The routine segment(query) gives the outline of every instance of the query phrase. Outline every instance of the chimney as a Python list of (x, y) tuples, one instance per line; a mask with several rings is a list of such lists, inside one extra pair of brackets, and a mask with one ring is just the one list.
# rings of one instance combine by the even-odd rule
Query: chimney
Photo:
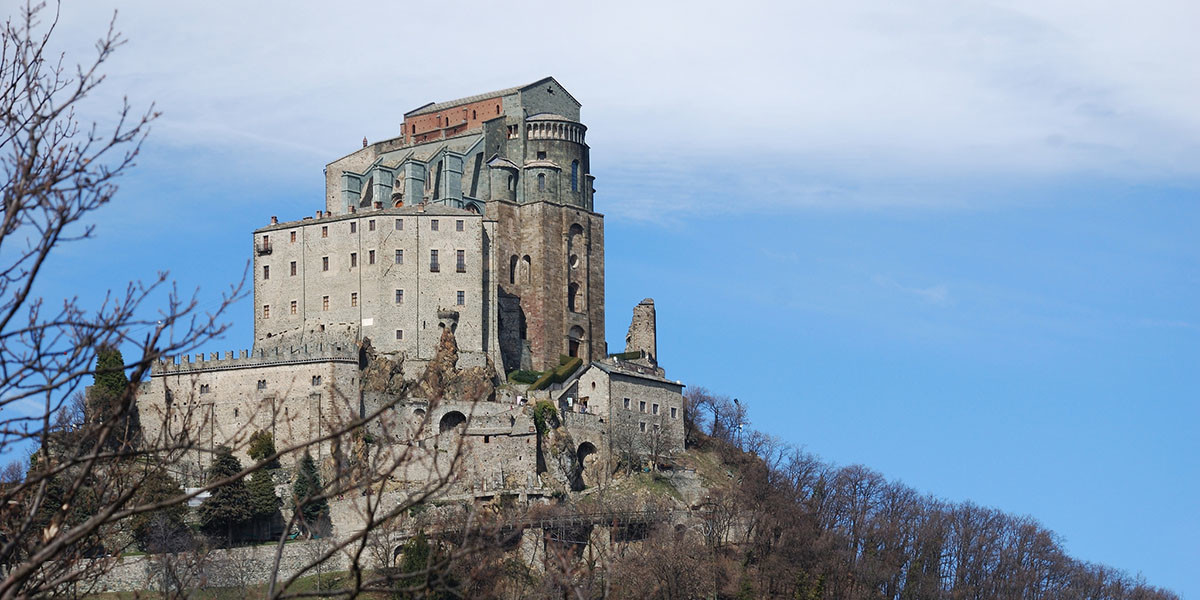
[(355, 206), (352, 205), (348, 207), (348, 212), (352, 214), (356, 212), (356, 210)]
[(322, 218), (323, 214), (323, 211), (319, 210), (317, 210), (315, 215), (317, 219), (318, 219)]
[(417, 208), (418, 212), (423, 213), (425, 210), (425, 202), (422, 202), (417, 205)]
[(277, 216), (271, 216), (270, 223), (271, 221), (271, 225), (275, 225), (278, 224), (278, 220)]
[(373, 205), (374, 209), (379, 210), (383, 208), (383, 206), (382, 202), (377, 201), (373, 203)]

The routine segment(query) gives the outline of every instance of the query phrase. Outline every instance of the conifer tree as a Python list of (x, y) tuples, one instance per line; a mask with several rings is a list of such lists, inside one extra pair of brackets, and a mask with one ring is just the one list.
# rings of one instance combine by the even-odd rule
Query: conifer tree
[[(186, 524), (187, 506), (183, 502), (163, 508), (138, 514), (130, 518), (132, 534), (139, 547), (145, 552), (160, 552), (165, 550), (164, 542), (171, 541), (167, 546), (177, 546), (180, 540), (188, 537), (188, 529)], [(183, 497), (184, 492), (175, 479), (161, 469), (154, 469), (147, 474), (138, 489), (136, 501), (140, 504), (156, 503), (171, 498)]]
[(266, 530), (269, 536), (270, 525), (281, 505), (281, 501), (275, 491), (275, 483), (271, 474), (262, 468), (252, 474), (248, 486), (251, 504), (252, 516), (256, 524), (255, 528), (256, 532)]
[[(248, 455), (256, 461), (262, 461), (275, 454), (276, 450), (272, 433), (266, 430), (260, 430), (251, 435), (249, 442)], [(276, 469), (281, 467), (277, 457), (263, 466), (268, 469)]]
[[(244, 525), (252, 516), (252, 505), (250, 493), (243, 480), (240, 479), (215, 488), (211, 496), (204, 501), (199, 510), (201, 528), (211, 536), (225, 534), (227, 544), (232, 544), (232, 532), (234, 528)], [(240, 472), (243, 468), (240, 461), (228, 447), (222, 446), (216, 449), (213, 462), (208, 471), (208, 482), (220, 480)]]
[(312, 499), (322, 493), (323, 487), (315, 461), (310, 454), (306, 452), (298, 465), (297, 477), (293, 487), (293, 498), (298, 514), (302, 520), (305, 528), (311, 532), (314, 525), (328, 514), (328, 502), (324, 498)]
[(97, 361), (94, 377), (94, 383), (88, 394), (85, 419), (89, 423), (95, 425), (104, 424), (114, 415), (122, 413), (121, 408), (124, 403), (129, 403), (130, 407), (119, 421), (114, 423), (112, 431), (105, 446), (111, 449), (138, 443), (140, 436), (140, 423), (129, 380), (124, 370), (125, 366), (121, 351), (114, 346), (102, 346), (97, 351)]

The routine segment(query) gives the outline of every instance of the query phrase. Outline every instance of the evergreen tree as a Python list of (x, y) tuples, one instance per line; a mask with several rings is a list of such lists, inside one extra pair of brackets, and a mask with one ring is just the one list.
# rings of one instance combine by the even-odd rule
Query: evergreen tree
[[(178, 543), (187, 539), (189, 532), (185, 520), (187, 513), (187, 505), (182, 502), (164, 508), (135, 515), (129, 520), (133, 537), (142, 551), (153, 552), (168, 551), (182, 544)], [(134, 502), (139, 505), (152, 503), (183, 495), (184, 491), (174, 479), (161, 469), (156, 469), (149, 472), (139, 487)]]
[[(248, 456), (253, 459), (260, 462), (275, 454), (276, 450), (272, 433), (265, 430), (260, 430), (251, 435), (249, 442)], [(281, 467), (277, 457), (268, 462), (263, 468), (272, 469), (276, 469)]]
[[(201, 527), (210, 535), (225, 535), (227, 544), (232, 544), (232, 529), (243, 525), (251, 519), (252, 515), (251, 495), (243, 480), (238, 480), (216, 487), (200, 507), (199, 513)], [(208, 481), (223, 479), (239, 472), (244, 468), (228, 447), (222, 446), (217, 448), (213, 462), (207, 473)]]
[(102, 424), (112, 420), (128, 402), (128, 409), (122, 417), (113, 423), (113, 429), (106, 445), (109, 449), (116, 449), (125, 445), (138, 443), (141, 434), (140, 423), (129, 380), (125, 374), (123, 357), (119, 349), (108, 345), (97, 349), (97, 361), (94, 377), (94, 383), (88, 394), (85, 410), (85, 422), (92, 424)]
[(252, 517), (256, 524), (255, 528), (256, 532), (264, 532), (267, 537), (270, 533), (270, 524), (277, 514), (281, 504), (280, 498), (276, 495), (274, 479), (269, 472), (263, 469), (259, 469), (252, 474), (248, 486), (251, 502)]
[(298, 465), (297, 477), (293, 487), (293, 497), (298, 513), (302, 519), (306, 528), (311, 531), (312, 527), (328, 514), (328, 501), (323, 498), (315, 500), (311, 498), (321, 494), (323, 486), (314, 460), (310, 454), (306, 452)]

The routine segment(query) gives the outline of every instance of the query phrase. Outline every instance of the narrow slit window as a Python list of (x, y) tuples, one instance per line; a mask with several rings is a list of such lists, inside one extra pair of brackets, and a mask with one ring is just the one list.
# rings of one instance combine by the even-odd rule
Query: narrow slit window
[(298, 301), (293, 299), (290, 303), (290, 314), (295, 315), (298, 313)]

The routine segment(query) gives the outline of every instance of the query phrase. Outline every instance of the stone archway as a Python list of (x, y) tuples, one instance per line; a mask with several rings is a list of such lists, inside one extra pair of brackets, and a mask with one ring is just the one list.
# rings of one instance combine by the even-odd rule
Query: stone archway
[(597, 475), (600, 471), (596, 464), (597, 458), (597, 449), (593, 443), (585, 441), (579, 445), (576, 451), (577, 467), (578, 471), (575, 485), (578, 489), (574, 491), (579, 491), (590, 485), (594, 485), (599, 482)]
[(461, 433), (461, 430), (465, 429), (466, 420), (466, 416), (462, 413), (458, 411), (450, 411), (443, 415), (439, 422), (439, 432), (444, 433), (457, 430)]

